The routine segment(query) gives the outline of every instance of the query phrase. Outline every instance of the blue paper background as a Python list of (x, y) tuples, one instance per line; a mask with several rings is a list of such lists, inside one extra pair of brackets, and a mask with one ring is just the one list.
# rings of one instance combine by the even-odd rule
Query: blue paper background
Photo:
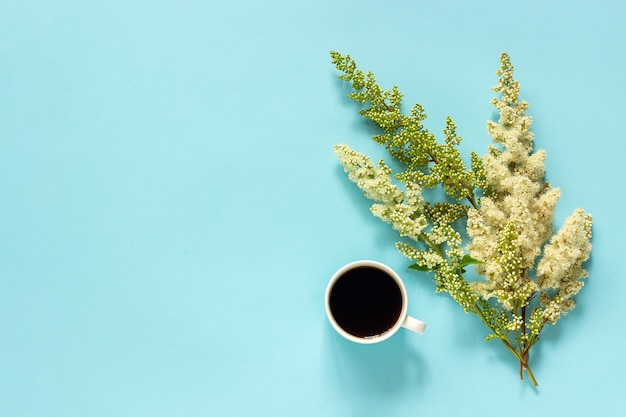
[[(386, 1), (150, 1), (0, 1), (0, 416), (288, 416), (615, 415), (624, 405), (626, 364), (623, 259), (624, 126), (626, 7), (621, 1)], [(429, 115), (426, 126), (439, 133), (450, 114), (464, 139), (463, 150), (485, 151), (490, 142), (484, 123), (495, 115), (490, 103), (500, 51), (509, 51), (534, 121), (537, 147), (548, 150), (548, 180), (564, 192), (557, 211), (557, 225), (579, 205), (594, 215), (594, 247), (587, 284), (578, 297), (579, 306), (546, 334), (531, 354), (540, 389), (518, 380), (516, 362), (501, 345), (482, 341), (488, 332), (476, 317), (466, 315), (449, 297), (435, 293), (430, 278), (406, 272), (407, 261), (394, 250), (395, 233), (368, 213), (368, 203), (346, 179), (330, 148), (343, 141), (370, 155), (384, 155), (368, 138), (373, 132), (348, 99), (327, 54), (331, 49), (351, 54), (362, 68), (374, 70), (382, 86), (398, 85), (408, 106), (419, 100)], [(322, 300), (328, 278), (343, 264), (362, 257), (387, 262), (404, 276), (410, 298), (409, 312), (430, 324), (424, 337), (403, 332), (377, 346), (359, 346), (340, 339), (326, 321)]]

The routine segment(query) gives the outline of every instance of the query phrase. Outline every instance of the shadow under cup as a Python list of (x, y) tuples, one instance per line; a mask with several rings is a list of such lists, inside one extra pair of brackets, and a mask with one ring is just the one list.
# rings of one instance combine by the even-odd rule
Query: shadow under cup
[(407, 300), (406, 291), (402, 282), (395, 272), (385, 265), (374, 261), (356, 261), (345, 266), (335, 273), (328, 286), (326, 293), (326, 308), (329, 319), (337, 331), (343, 336), (358, 343), (376, 343), (388, 338), (404, 325), (407, 319), (416, 320), (407, 317)]

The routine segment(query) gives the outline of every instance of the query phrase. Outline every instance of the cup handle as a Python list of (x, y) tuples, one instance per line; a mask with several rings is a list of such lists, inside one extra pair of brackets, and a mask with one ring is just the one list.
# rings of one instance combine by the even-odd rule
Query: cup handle
[(423, 334), (426, 328), (426, 323), (417, 319), (407, 315), (404, 320), (402, 324), (402, 328), (403, 327), (419, 334)]

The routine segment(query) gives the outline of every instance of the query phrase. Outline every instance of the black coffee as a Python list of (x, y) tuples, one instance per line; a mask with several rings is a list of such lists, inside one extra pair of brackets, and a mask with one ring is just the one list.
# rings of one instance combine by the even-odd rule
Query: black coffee
[(385, 272), (375, 267), (362, 266), (350, 270), (345, 273), (334, 283), (329, 298), (329, 303), (332, 314), (337, 324), (347, 332), (355, 336), (364, 338), (376, 336), (382, 334), (391, 328), (398, 320), (402, 307), (402, 296), (400, 288), (394, 279)]

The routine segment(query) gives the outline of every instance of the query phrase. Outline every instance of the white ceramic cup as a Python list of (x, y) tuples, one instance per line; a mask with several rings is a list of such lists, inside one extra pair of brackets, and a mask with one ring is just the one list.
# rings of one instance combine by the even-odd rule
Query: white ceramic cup
[[(382, 342), (392, 336), (402, 327), (420, 334), (424, 333), (426, 326), (424, 322), (407, 315), (408, 301), (406, 289), (401, 279), (395, 271), (386, 265), (376, 261), (368, 260), (360, 260), (349, 263), (338, 270), (332, 277), (327, 287), (325, 295), (325, 305), (328, 318), (334, 329), (345, 338), (356, 343), (367, 344)], [(355, 331), (355, 327), (350, 328), (356, 320), (356, 328), (367, 327), (366, 321), (377, 321), (379, 316), (386, 316), (386, 320), (378, 323), (375, 331)], [(385, 311), (380, 314), (380, 308), (387, 308), (388, 304), (392, 306), (389, 313)], [(377, 280), (368, 279), (366, 274), (373, 274)], [(390, 291), (382, 290), (374, 285), (382, 285)], [(363, 291), (370, 291), (367, 296), (360, 293)], [(351, 304), (354, 299), (357, 304), (358, 308)], [(368, 290), (370, 281), (373, 286)], [(364, 297), (368, 297), (367, 301), (363, 301)], [(367, 314), (360, 314), (363, 310)], [(347, 315), (352, 318), (346, 320)], [(346, 310), (354, 309), (346, 313)]]

